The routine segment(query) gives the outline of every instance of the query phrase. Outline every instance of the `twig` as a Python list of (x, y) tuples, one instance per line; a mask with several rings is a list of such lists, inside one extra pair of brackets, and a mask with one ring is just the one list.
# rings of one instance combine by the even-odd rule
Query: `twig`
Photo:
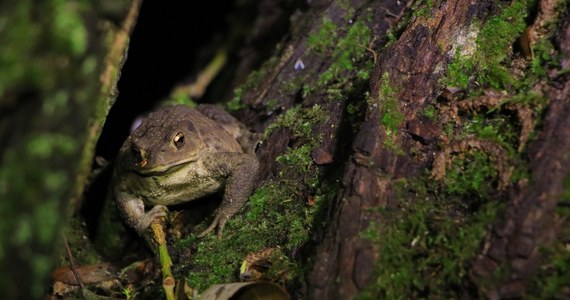
[(188, 95), (190, 99), (201, 98), (205, 92), (207, 88), (214, 79), (220, 72), (225, 65), (227, 61), (227, 53), (226, 49), (220, 49), (204, 70), (199, 73), (197, 79), (193, 82), (187, 85), (180, 86), (175, 88), (171, 95), (176, 96), (182, 94)]
[(165, 294), (167, 300), (175, 300), (174, 292), (175, 282), (174, 277), (171, 270), (172, 265), (172, 261), (169, 255), (168, 250), (166, 244), (165, 233), (162, 221), (156, 221), (150, 224), (152, 235), (152, 237), (158, 246), (159, 261), (161, 266), (162, 274), (162, 283)]
[(76, 267), (72, 253), (67, 239), (64, 233), (63, 238), (63, 240), (66, 251), (68, 258), (71, 270), (75, 278), (75, 279), (79, 285), (82, 299), (86, 299), (84, 293), (84, 289), (85, 287), (82, 280), (80, 275), (76, 268)]

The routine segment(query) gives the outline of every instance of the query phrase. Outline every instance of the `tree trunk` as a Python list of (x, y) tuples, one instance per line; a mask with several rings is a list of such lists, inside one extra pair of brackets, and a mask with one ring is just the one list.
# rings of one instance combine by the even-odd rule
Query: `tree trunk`
[[(545, 1), (529, 7), (524, 1), (495, 3), (456, 0), (452, 1), (436, 1), (431, 5), (410, 3), (412, 19), (405, 18), (405, 3), (388, 1), (375, 2), (351, 1), (349, 8), (334, 2), (313, 3), (312, 12), (316, 16), (299, 30), (292, 29), (293, 34), (273, 72), (253, 96), (242, 98), (242, 102), (253, 108), (275, 97), (280, 107), (320, 105), (330, 117), (312, 132), (313, 139), (322, 136), (322, 141), (312, 150), (312, 159), (318, 166), (333, 163), (344, 168), (341, 187), (331, 207), (325, 232), (316, 251), (316, 258), (309, 280), (309, 296), (315, 299), (346, 299), (358, 295), (380, 297), (517, 297), (525, 295), (568, 295), (568, 283), (560, 283), (551, 292), (540, 286), (539, 273), (560, 280), (554, 273), (561, 271), (548, 262), (541, 249), (559, 248), (553, 241), (567, 239), (568, 231), (561, 231), (565, 219), (555, 211), (564, 192), (563, 183), (569, 172), (566, 117), (568, 101), (568, 76), (561, 73), (568, 61), (568, 22), (546, 28), (545, 21), (565, 20), (563, 5)], [(328, 81), (321, 76), (336, 66), (334, 50), (323, 61), (311, 40), (311, 34), (322, 33), (328, 19), (340, 34), (350, 32), (353, 21), (369, 24), (375, 38), (359, 46), (368, 49), (367, 59), (374, 59), (374, 70), (370, 77), (370, 97), (362, 96), (365, 91), (346, 84), (360, 80), (355, 72), (346, 69), (336, 80)], [(478, 190), (456, 185), (467, 183), (448, 179), (451, 169), (461, 170), (477, 163), (471, 155), (483, 154), (494, 171), (483, 179), (492, 183)], [(402, 283), (382, 276), (399, 276), (397, 267), (389, 273), (378, 272), (385, 267), (378, 258), (395, 256), (387, 250), (413, 253), (404, 259), (417, 266), (408, 270), (426, 277), (442, 277), (444, 281), (422, 282), (413, 276), (401, 277)], [(287, 148), (300, 143), (287, 132), (279, 131), (272, 134), (260, 152), (264, 162), (270, 162)], [(438, 202), (425, 217), (426, 232), (405, 232), (398, 224), (414, 218), (416, 201), (424, 201), (419, 197), (428, 197), (430, 202)], [(452, 219), (455, 225), (466, 231), (490, 226), (483, 243), (483, 231), (473, 240), (461, 240), (453, 230), (434, 232), (441, 221), (428, 220), (439, 216)], [(462, 251), (458, 249), (438, 249), (443, 246), (429, 239), (454, 239), (455, 246), (473, 249), (472, 253), (436, 259), (437, 251)], [(502, 128), (508, 125), (515, 135), (509, 138), (468, 129), (472, 122), (481, 122)], [(286, 94), (276, 92), (292, 77), (302, 77), (304, 90)], [(367, 101), (363, 122), (351, 120), (346, 108)], [(382, 233), (400, 228), (407, 235), (397, 248), (387, 248), (395, 234), (383, 238)], [(483, 206), (494, 205), (495, 200), (503, 203), (493, 212), (494, 218), (480, 222)], [(528, 142), (529, 132), (540, 120), (544, 106), (547, 113), (537, 139)], [(561, 64), (551, 64), (538, 57), (538, 51), (562, 58)], [(551, 50), (539, 49), (541, 40), (553, 35), (557, 37)], [(290, 67), (300, 60), (304, 61), (306, 76)], [(543, 64), (548, 76), (540, 76), (531, 64)], [(445, 263), (458, 265), (449, 275), (441, 270)], [(558, 251), (551, 255), (567, 265), (568, 259)], [(388, 41), (386, 31), (390, 26), (392, 35), (399, 35), (395, 42)], [(435, 253), (426, 254), (422, 246), (438, 248)], [(525, 98), (524, 93), (532, 93), (543, 102)], [(318, 86), (313, 92), (304, 93), (312, 83)], [(350, 126), (357, 127), (355, 138), (351, 139)], [(340, 88), (338, 95), (332, 96), (331, 89)], [(427, 267), (421, 265), (430, 260), (435, 261)], [(538, 284), (540, 290), (526, 290)], [(525, 47), (537, 48), (529, 54)], [(428, 256), (424, 261), (413, 255)], [(295, 32), (310, 32), (307, 37)], [(459, 66), (466, 59), (469, 66)], [(256, 113), (250, 108), (248, 118)]]
[[(570, 298), (568, 240), (570, 150), (570, 25), (567, 1), (476, 1), (464, 0), (430, 1), (359, 0), (327, 1), (263, 0), (209, 5), (207, 12), (185, 10), (194, 4), (164, 4), (149, 1), (144, 3), (115, 100), (117, 72), (138, 7), (136, 0), (128, 15), (125, 32), (110, 35), (115, 43), (94, 51), (68, 40), (73, 66), (72, 75), (89, 69), (84, 60), (93, 52), (112, 61), (79, 78), (102, 74), (103, 82), (84, 88), (99, 96), (95, 100), (60, 106), (61, 94), (77, 82), (57, 72), (66, 60), (57, 60), (46, 78), (55, 78), (57, 89), (48, 81), (14, 83), (5, 88), (0, 113), (17, 112), (0, 123), (3, 167), (0, 173), (0, 194), (4, 199), (2, 212), (34, 211), (30, 216), (16, 219), (19, 229), (0, 227), (5, 237), (0, 248), (1, 267), (26, 273), (0, 273), (0, 284), (7, 298), (39, 296), (45, 279), (59, 227), (57, 207), (73, 210), (72, 230), (83, 243), (95, 244), (108, 260), (126, 257), (139, 239), (122, 227), (110, 198), (104, 201), (110, 178), (107, 173), (92, 185), (86, 176), (95, 154), (112, 160), (135, 117), (153, 107), (182, 76), (198, 77), (213, 53), (220, 54), (222, 71), (193, 101), (225, 103), (229, 111), (262, 137), (256, 152), (262, 165), (262, 179), (243, 211), (228, 221), (222, 238), (192, 236), (210, 221), (198, 213), (191, 216), (191, 232), (174, 246), (174, 274), (201, 292), (211, 284), (238, 280), (235, 272), (254, 258), (266, 255), (267, 279), (283, 284), (294, 297), (315, 299), (454, 298)], [(35, 140), (45, 121), (58, 131), (76, 106), (82, 108), (70, 133), (84, 145), (82, 153), (57, 134)], [(24, 295), (16, 283), (25, 282), (31, 273), (34, 291)], [(93, 241), (84, 241), (81, 218), (85, 218)], [(41, 206), (36, 201), (52, 189), (58, 191)], [(102, 37), (90, 31), (91, 45), (104, 44)], [(113, 296), (131, 289), (131, 285), (112, 290), (104, 294)], [(195, 46), (176, 44), (190, 33)], [(65, 165), (64, 172), (44, 177), (60, 164)], [(65, 159), (52, 159), (54, 152), (64, 151)], [(62, 183), (75, 174), (76, 186)], [(14, 176), (19, 165), (27, 177)], [(211, 210), (189, 204), (190, 211)], [(32, 252), (41, 259), (26, 263)], [(34, 167), (46, 163), (35, 178)], [(85, 25), (98, 16), (86, 14)], [(19, 88), (29, 83), (31, 94)], [(147, 271), (146, 286), (154, 279)], [(218, 39), (219, 28), (228, 36)], [(17, 253), (8, 261), (6, 251)], [(21, 124), (9, 135), (12, 124)], [(52, 112), (66, 106), (59, 116)], [(24, 102), (46, 96), (47, 100)], [(73, 91), (80, 99), (82, 88)], [(216, 196), (205, 200), (215, 204)]]
[(0, 299), (38, 299), (45, 294), (49, 275), (63, 248), (61, 235), (71, 213), (81, 205), (82, 193), (90, 172), (94, 149), (108, 110), (116, 96), (116, 85), (132, 28), (136, 20), (140, 1), (110, 5), (103, 3), (93, 4), (87, 1), (46, 1), (42, 2), (22, 1), (9, 1), (0, 3), (0, 44), (0, 151), (0, 212), (2, 220), (0, 226)]
[[(424, 115), (422, 111), (439, 100), (447, 89), (456, 87), (442, 85), (442, 78), (457, 55), (458, 45), (475, 19), (492, 22), (494, 17), (501, 14), (497, 7), (484, 2), (463, 1), (459, 0), (434, 4), (428, 17), (421, 16), (410, 22), (397, 41), (379, 52), (371, 80), (371, 92), (372, 105), (368, 105), (365, 118), (352, 145), (353, 150), (343, 177), (343, 184), (333, 207), (332, 218), (322, 243), (317, 249), (317, 257), (311, 277), (310, 296), (315, 299), (350, 298), (372, 285), (389, 280), (374, 273), (374, 269), (386, 266), (371, 264), (380, 256), (386, 255), (369, 238), (362, 235), (372, 224), (389, 227), (385, 222), (395, 222), (371, 207), (402, 209), (397, 203), (402, 196), (396, 193), (398, 183), (404, 178), (408, 181), (413, 180), (438, 159), (433, 156), (438, 151), (445, 151), (447, 140), (458, 140), (457, 136), (445, 136), (444, 122), (435, 123)], [(528, 292), (527, 287), (533, 284), (541, 265), (553, 269), (540, 250), (551, 246), (555, 239), (568, 240), (568, 231), (559, 231), (565, 226), (564, 218), (555, 211), (564, 192), (564, 182), (569, 174), (570, 162), (568, 158), (569, 140), (566, 114), (570, 100), (568, 76), (560, 76), (557, 72), (568, 63), (568, 21), (556, 27), (557, 37), (555, 43), (564, 62), (550, 70), (547, 78), (532, 78), (532, 88), (547, 99), (546, 118), (537, 140), (532, 143), (528, 154), (519, 154), (529, 165), (529, 180), (512, 181), (500, 197), (506, 202), (505, 208), (497, 214), (473, 264), (467, 268), (476, 290), (468, 290), (469, 284), (455, 291), (455, 296), (480, 294), (490, 298), (519, 297)], [(408, 296), (441, 295), (439, 291), (428, 291), (444, 287), (408, 283)], [(540, 11), (531, 30), (545, 30), (539, 22), (555, 13), (553, 3), (540, 2)], [(393, 129), (389, 123), (379, 121), (394, 108), (389, 107), (392, 96), (397, 102), (396, 110), (400, 112), (399, 121)], [(438, 112), (447, 112), (446, 106), (453, 107), (461, 98), (475, 102), (478, 98), (454, 97), (441, 104)], [(563, 283), (552, 295), (568, 295), (568, 285)], [(510, 98), (515, 96), (512, 86), (501, 86)], [(376, 296), (389, 295), (390, 286), (385, 287)], [(502, 55), (513, 62), (518, 54), (506, 53)], [(401, 247), (414, 247), (414, 237), (410, 235), (408, 244)], [(500, 268), (503, 272), (497, 281), (492, 280)], [(396, 150), (385, 142), (391, 139), (396, 145)], [(386, 84), (395, 92), (384, 92)], [(509, 42), (514, 43), (519, 36), (512, 36)], [(563, 258), (562, 263), (568, 265), (568, 258)], [(478, 104), (471, 104), (474, 111)], [(507, 66), (513, 74), (514, 68)], [(510, 18), (511, 25), (516, 26)]]

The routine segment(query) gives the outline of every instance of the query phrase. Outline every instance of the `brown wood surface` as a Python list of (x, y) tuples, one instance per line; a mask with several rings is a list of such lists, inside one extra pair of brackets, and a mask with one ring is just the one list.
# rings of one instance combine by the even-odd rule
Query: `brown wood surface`
[[(396, 43), (384, 48), (386, 30), (398, 24), (407, 3), (396, 1), (379, 1), (372, 3), (354, 0), (352, 7), (360, 13), (369, 7), (374, 13), (374, 35), (380, 38), (371, 46), (377, 58), (369, 87), (371, 99), (354, 138), (345, 136), (337, 128), (347, 126), (344, 113), (346, 102), (330, 103), (318, 92), (306, 98), (299, 98), (298, 94), (280, 95), (278, 105), (287, 109), (297, 102), (306, 107), (319, 103), (330, 117), (316, 131), (324, 137), (321, 146), (312, 153), (314, 161), (334, 161), (335, 165), (345, 168), (340, 190), (330, 210), (327, 227), (320, 239), (313, 268), (309, 277), (309, 294), (311, 299), (349, 299), (373, 281), (373, 262), (381, 255), (372, 243), (359, 235), (373, 222), (382, 224), (381, 214), (369, 208), (388, 207), (396, 200), (395, 183), (399, 178), (413, 178), (432, 166), (443, 130), (441, 125), (422, 117), (420, 112), (444, 92), (444, 87), (440, 81), (452, 59), (448, 53), (462, 28), (467, 28), (474, 19), (486, 20), (498, 13), (488, 1), (450, 0), (437, 5), (428, 17), (418, 17), (408, 24)], [(506, 210), (497, 217), (479, 256), (473, 264), (470, 276), (484, 295), (493, 298), (525, 295), (525, 281), (540, 265), (540, 248), (555, 239), (561, 220), (554, 217), (554, 209), (563, 190), (562, 181), (569, 173), (570, 125), (567, 116), (570, 111), (568, 76), (553, 76), (554, 82), (547, 90), (550, 103), (538, 140), (532, 145), (529, 158), (533, 181), (530, 185), (511, 187), (507, 193), (509, 200)], [(306, 36), (299, 32), (311, 32), (317, 29), (322, 16), (329, 16), (333, 22), (338, 22), (341, 9), (332, 1), (314, 2), (315, 17), (305, 23), (293, 27), (291, 38), (281, 56), (283, 60), (278, 66), (291, 66), (306, 50)], [(404, 118), (394, 136), (396, 143), (405, 152), (397, 154), (385, 146), (386, 130), (380, 121), (382, 107), (370, 103), (383, 103), (379, 91), (385, 79), (397, 84), (398, 107)], [(251, 107), (242, 113), (242, 119), (253, 120), (249, 125), (262, 129), (274, 119), (258, 115), (254, 109), (261, 101), (277, 96), (281, 79), (295, 75), (293, 68), (277, 69), (261, 87), (244, 99)], [(296, 140), (288, 130), (277, 129), (259, 151), (262, 161), (271, 162), (289, 146), (295, 145)], [(509, 265), (511, 273), (506, 281), (489, 282), (489, 277), (498, 267)], [(568, 57), (569, 33), (567, 22), (556, 37), (561, 49)], [(314, 70), (315, 76), (328, 65), (326, 59), (316, 56), (303, 56), (305, 65), (321, 65)], [(267, 163), (265, 167), (266, 175), (276, 171), (273, 164)], [(460, 105), (450, 100), (449, 106)]]

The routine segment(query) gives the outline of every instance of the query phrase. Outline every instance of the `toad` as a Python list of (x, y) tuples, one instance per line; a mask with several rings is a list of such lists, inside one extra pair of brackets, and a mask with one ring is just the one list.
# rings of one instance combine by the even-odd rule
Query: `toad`
[(245, 204), (254, 187), (258, 175), (259, 164), (254, 152), (253, 134), (234, 118), (222, 109), (212, 105), (200, 105), (196, 109), (181, 105), (162, 108), (149, 114), (125, 141), (118, 154), (113, 181), (113, 193), (119, 209), (126, 223), (140, 235), (144, 235), (145, 231), (155, 219), (165, 217), (167, 213), (167, 206), (188, 202), (223, 190), (223, 199), (210, 226), (197, 236), (202, 237), (216, 229), (220, 237), (228, 219), (238, 212)]

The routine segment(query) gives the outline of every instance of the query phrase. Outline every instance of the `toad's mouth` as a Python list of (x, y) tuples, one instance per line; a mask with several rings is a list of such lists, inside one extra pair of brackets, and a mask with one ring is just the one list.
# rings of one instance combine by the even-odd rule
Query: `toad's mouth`
[(184, 166), (191, 162), (195, 161), (195, 158), (188, 158), (186, 159), (177, 161), (167, 164), (150, 167), (144, 168), (139, 168), (137, 171), (138, 174), (149, 176), (158, 175), (167, 173), (174, 172), (180, 169)]

